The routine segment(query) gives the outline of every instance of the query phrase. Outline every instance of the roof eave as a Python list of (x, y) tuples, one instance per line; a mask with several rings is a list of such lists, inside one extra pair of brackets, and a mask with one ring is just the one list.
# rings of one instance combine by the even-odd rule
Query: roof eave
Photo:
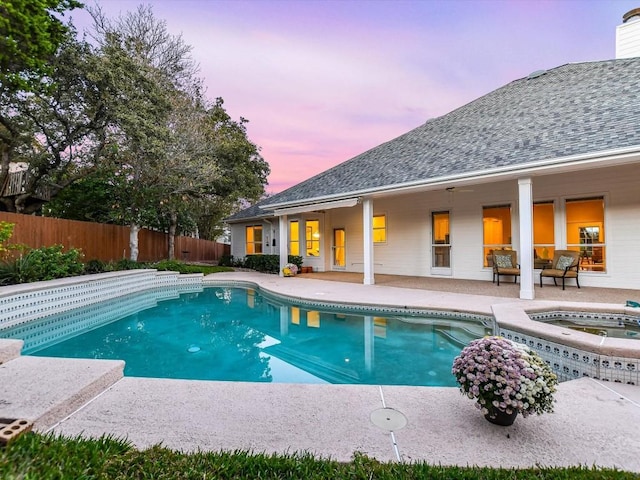
[(640, 144), (636, 146), (542, 160), (520, 165), (516, 165), (441, 177), (430, 179), (346, 192), (294, 201), (276, 203), (260, 206), (263, 210), (279, 210), (287, 208), (310, 206), (315, 204), (365, 196), (375, 197), (389, 194), (406, 193), (413, 191), (426, 191), (458, 186), (492, 182), (527, 176), (537, 176), (543, 174), (571, 172), (587, 168), (598, 168), (640, 162)]

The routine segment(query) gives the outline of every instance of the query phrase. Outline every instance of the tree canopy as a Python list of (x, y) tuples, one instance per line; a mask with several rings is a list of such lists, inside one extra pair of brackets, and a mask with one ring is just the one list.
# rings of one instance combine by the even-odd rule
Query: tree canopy
[(75, 0), (3, 0), (0, 4), (0, 84), (26, 87), (30, 81), (35, 80), (47, 68), (49, 61), (65, 38), (68, 29), (59, 18), (68, 10), (81, 7), (81, 3)]
[[(107, 19), (98, 8), (91, 11), (95, 22), (91, 43), (79, 39), (71, 24), (57, 42), (57, 48), (47, 59), (47, 68), (40, 71), (37, 83), (12, 89), (0, 88), (0, 146), (3, 152), (0, 167), (0, 185), (6, 185), (11, 164), (24, 173), (19, 194), (8, 195), (0, 193), (0, 209), (25, 213), (39, 213), (45, 203), (44, 213), (70, 218), (111, 222), (131, 226), (131, 259), (136, 258), (137, 232), (141, 226), (165, 230), (173, 235), (186, 232), (212, 235), (220, 232), (219, 222), (240, 202), (257, 200), (263, 195), (269, 169), (258, 148), (248, 137), (245, 119), (233, 120), (225, 109), (222, 98), (207, 99), (190, 46), (181, 37), (169, 34), (165, 22), (155, 17), (150, 6), (142, 6), (115, 19)], [(75, 1), (41, 1), (45, 5), (55, 4), (57, 8), (77, 6)], [(20, 1), (10, 3), (13, 9)]]

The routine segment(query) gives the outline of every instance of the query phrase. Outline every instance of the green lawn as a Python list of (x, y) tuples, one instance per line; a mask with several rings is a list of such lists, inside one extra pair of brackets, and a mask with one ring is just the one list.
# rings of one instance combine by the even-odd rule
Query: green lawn
[(101, 479), (116, 480), (123, 479), (199, 479), (347, 479), (351, 480), (454, 479), (500, 480), (505, 479), (639, 479), (637, 474), (608, 469), (582, 468), (558, 469), (509, 469), (467, 468), (432, 466), (422, 463), (382, 463), (357, 453), (351, 462), (345, 463), (329, 460), (320, 460), (306, 454), (277, 455), (251, 454), (242, 451), (209, 453), (203, 452), (184, 454), (158, 446), (142, 451), (136, 450), (126, 441), (106, 437), (92, 440), (72, 439), (50, 435), (30, 433), (20, 436), (7, 446), (0, 448), (0, 479), (38, 480), (59, 479), (82, 480)]

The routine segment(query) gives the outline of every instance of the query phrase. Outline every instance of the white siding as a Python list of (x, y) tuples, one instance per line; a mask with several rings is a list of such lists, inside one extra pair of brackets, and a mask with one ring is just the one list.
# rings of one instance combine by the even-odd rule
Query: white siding
[(640, 19), (630, 20), (616, 28), (616, 59), (637, 57), (640, 56)]
[[(431, 212), (448, 210), (450, 214), (452, 278), (491, 281), (491, 270), (483, 266), (483, 244), (482, 207), (486, 206), (510, 204), (512, 209), (512, 240), (514, 249), (519, 250), (518, 205), (518, 180), (513, 180), (457, 189), (452, 193), (443, 190), (378, 198), (373, 201), (374, 213), (387, 215), (387, 243), (374, 245), (374, 273), (431, 277)], [(636, 166), (618, 167), (536, 177), (533, 178), (533, 201), (554, 201), (556, 220), (555, 242), (558, 249), (565, 246), (564, 202), (568, 199), (602, 196), (605, 200), (606, 272), (580, 272), (580, 285), (621, 288), (640, 288), (640, 169)], [(304, 265), (313, 266), (316, 271), (332, 270), (331, 248), (333, 228), (344, 228), (346, 233), (346, 271), (363, 272), (362, 205), (353, 207), (328, 210), (323, 213), (305, 214), (288, 220), (319, 219), (322, 233), (321, 257), (304, 257)], [(234, 224), (231, 228), (233, 256), (244, 256), (244, 225)], [(277, 231), (277, 221), (273, 219), (273, 227)]]
[(245, 228), (246, 224), (234, 224), (236, 223), (230, 225), (231, 251), (231, 255), (235, 258), (243, 258), (245, 255)]
[(231, 255), (235, 258), (243, 258), (246, 254), (246, 226), (261, 225), (263, 229), (263, 254), (278, 254), (279, 237), (278, 218), (272, 218), (268, 220), (256, 220), (244, 223), (234, 223), (230, 225), (231, 247)]

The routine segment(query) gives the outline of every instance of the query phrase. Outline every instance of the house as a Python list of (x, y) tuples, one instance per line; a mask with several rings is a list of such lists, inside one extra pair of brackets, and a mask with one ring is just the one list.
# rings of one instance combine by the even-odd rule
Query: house
[(364, 273), (364, 284), (375, 284), (375, 273), (483, 280), (492, 280), (491, 250), (504, 248), (517, 250), (521, 267), (520, 298), (533, 299), (539, 270), (558, 248), (581, 251), (580, 286), (640, 288), (640, 8), (625, 14), (617, 35), (617, 59), (563, 65), (553, 69), (535, 71), (465, 105), (275, 195), (229, 218), (233, 256), (242, 257), (248, 254), (280, 254), (284, 264), (287, 254), (299, 255), (316, 271), (335, 270)]

